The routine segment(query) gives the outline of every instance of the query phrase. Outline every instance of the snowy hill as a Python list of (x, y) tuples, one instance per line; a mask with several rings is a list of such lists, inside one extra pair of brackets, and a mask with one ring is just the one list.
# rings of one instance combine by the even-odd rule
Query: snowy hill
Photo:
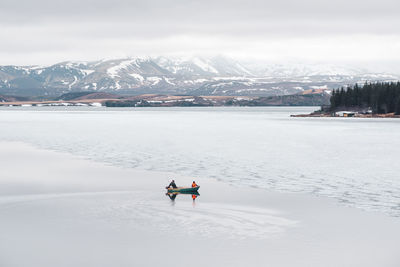
[(208, 58), (197, 57), (183, 58), (170, 58), (164, 57), (148, 58), (131, 58), (104, 60), (89, 62), (63, 62), (50, 66), (0, 66), (0, 94), (17, 95), (59, 95), (64, 93), (82, 91), (94, 91), (135, 95), (148, 93), (165, 94), (216, 95), (254, 95), (263, 96), (292, 94), (311, 89), (329, 89), (358, 82), (373, 81), (387, 81), (398, 80), (398, 77), (392, 75), (379, 73), (371, 73), (366, 70), (329, 65), (275, 64), (245, 64), (229, 58), (219, 56)]

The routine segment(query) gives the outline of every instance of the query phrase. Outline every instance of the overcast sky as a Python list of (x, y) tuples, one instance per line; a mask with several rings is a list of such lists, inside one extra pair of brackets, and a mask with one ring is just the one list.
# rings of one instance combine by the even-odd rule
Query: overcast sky
[(206, 55), (223, 54), (246, 59), (260, 59), (268, 61), (281, 62), (297, 60), (315, 62), (358, 62), (386, 64), (400, 63), (400, 0), (390, 0), (267, 0), (198, 0), (115, 0), (111, 1), (101, 0), (0, 0), (0, 64), (49, 64), (65, 60), (91, 60), (105, 58), (133, 56), (176, 55)]

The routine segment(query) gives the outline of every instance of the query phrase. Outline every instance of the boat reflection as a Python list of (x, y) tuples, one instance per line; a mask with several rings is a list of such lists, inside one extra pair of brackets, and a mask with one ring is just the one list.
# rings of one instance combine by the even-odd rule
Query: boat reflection
[(170, 199), (171, 201), (175, 201), (176, 197), (179, 195), (191, 195), (193, 202), (195, 201), (198, 196), (199, 196), (201, 195), (197, 192), (190, 192), (192, 193), (186, 192), (188, 193), (182, 192), (175, 192), (171, 193), (166, 193), (166, 194)]

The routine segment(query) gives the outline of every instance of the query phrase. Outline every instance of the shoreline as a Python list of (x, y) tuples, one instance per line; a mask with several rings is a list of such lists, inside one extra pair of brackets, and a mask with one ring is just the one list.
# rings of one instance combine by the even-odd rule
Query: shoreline
[(391, 113), (389, 114), (356, 114), (353, 116), (347, 116), (349, 117), (344, 116), (340, 116), (324, 113), (312, 113), (308, 114), (294, 114), (289, 116), (292, 117), (316, 117), (343, 118), (400, 118), (400, 115), (395, 115)]
[(247, 95), (243, 96), (227, 95), (170, 95), (150, 94), (134, 95), (130, 96), (106, 94), (91, 92), (84, 94), (80, 94), (73, 96), (67, 94), (55, 99), (29, 99), (19, 100), (14, 97), (0, 97), (0, 106), (71, 106), (90, 105), (112, 107), (204, 107), (233, 106), (261, 106), (319, 106), (327, 101), (327, 94), (323, 92), (306, 92), (302, 94), (298, 94), (278, 96), (267, 96)]
[[(201, 187), (199, 196), (194, 203), (189, 195), (180, 195), (172, 202), (165, 194), (165, 187), (172, 175), (179, 185), (191, 184), (192, 178), (173, 174), (121, 168), (81, 159), (72, 155), (39, 149), (19, 142), (1, 142), (0, 156), (5, 166), (0, 171), (0, 215), (2, 222), (0, 247), (6, 256), (1, 261), (7, 265), (74, 266), (109, 266), (113, 261), (115, 266), (152, 266), (159, 264), (170, 266), (181, 266), (200, 252), (213, 257), (213, 266), (228, 265), (258, 264), (261, 257), (266, 257), (273, 266), (397, 266), (400, 261), (397, 250), (400, 238), (400, 220), (379, 213), (362, 211), (354, 208), (340, 206), (332, 199), (293, 193), (279, 193), (243, 186), (234, 186), (208, 178), (196, 178)], [(182, 262), (164, 262), (176, 250)], [(190, 264), (199, 267), (207, 264), (207, 257)], [(39, 252), (43, 250), (51, 251), (51, 255), (46, 257)], [(376, 250), (377, 243), (381, 249)], [(151, 257), (155, 253), (159, 256)]]

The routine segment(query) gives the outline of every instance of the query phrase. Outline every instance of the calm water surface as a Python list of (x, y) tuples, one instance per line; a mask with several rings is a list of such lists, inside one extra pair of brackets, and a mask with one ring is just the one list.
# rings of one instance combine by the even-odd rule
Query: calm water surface
[(251, 186), (289, 192), (302, 192), (331, 197), (345, 204), (368, 210), (380, 211), (392, 216), (400, 216), (400, 120), (392, 119), (322, 118), (290, 118), (289, 114), (306, 113), (316, 109), (315, 107), (211, 108), (140, 108), (130, 109), (82, 107), (14, 107), (0, 109), (0, 141), (25, 141), (43, 148), (66, 152), (119, 166), (149, 170), (166, 171), (197, 177), (210, 177), (234, 184)]

